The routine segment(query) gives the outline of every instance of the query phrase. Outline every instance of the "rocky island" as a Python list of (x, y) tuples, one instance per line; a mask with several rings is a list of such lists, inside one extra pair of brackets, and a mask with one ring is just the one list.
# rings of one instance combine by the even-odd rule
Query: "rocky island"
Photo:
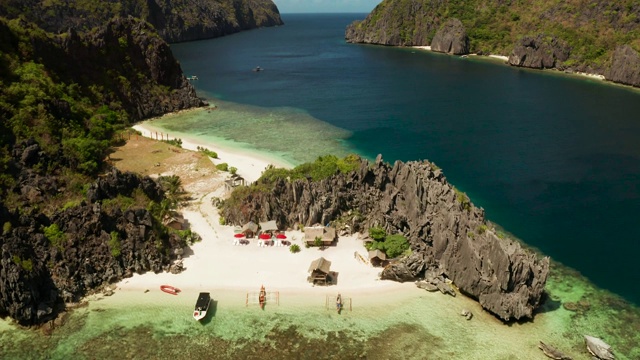
[(508, 56), (508, 65), (539, 69), (552, 69), (601, 75), (607, 80), (636, 87), (640, 87), (640, 45), (637, 40), (640, 36), (640, 4), (634, 0), (614, 1), (579, 1), (570, 3), (549, 1), (528, 2), (444, 1), (415, 0), (411, 1), (383, 0), (364, 20), (354, 22), (347, 27), (345, 37), (348, 42), (400, 46), (430, 46), (433, 51), (462, 55), (471, 53), (481, 55), (494, 54)]
[[(462, 293), (478, 300), (483, 307), (505, 321), (532, 318), (535, 310), (541, 303), (549, 270), (549, 258), (540, 258), (489, 226), (484, 217), (484, 211), (474, 206), (466, 195), (448, 183), (442, 171), (429, 161), (403, 163), (398, 161), (391, 165), (384, 163), (380, 156), (373, 164), (353, 156), (348, 161), (354, 171), (338, 172), (326, 178), (313, 180), (313, 173), (308, 173), (308, 179), (292, 180), (290, 175), (273, 170), (272, 174), (268, 172), (252, 187), (239, 189), (224, 203), (221, 214), (230, 223), (239, 225), (251, 220), (256, 221), (275, 220), (284, 227), (292, 227), (296, 225), (333, 224), (342, 231), (366, 233), (369, 228), (376, 226), (382, 227), (390, 234), (401, 234), (408, 239), (412, 253), (386, 266), (381, 275), (382, 279), (401, 281), (413, 281), (424, 278), (433, 279), (443, 275), (454, 283)], [(317, 161), (331, 163), (331, 156)]]

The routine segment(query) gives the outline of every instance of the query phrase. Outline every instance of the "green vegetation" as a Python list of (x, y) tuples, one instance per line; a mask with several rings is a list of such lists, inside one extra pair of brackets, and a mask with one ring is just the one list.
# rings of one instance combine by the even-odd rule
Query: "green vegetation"
[(221, 171), (228, 171), (229, 167), (227, 163), (221, 163), (216, 165), (216, 168)]
[(463, 192), (454, 187), (454, 189), (456, 196), (456, 201), (463, 205), (462, 206), (464, 210), (469, 211), (471, 210), (471, 203), (469, 197)]
[(180, 235), (181, 238), (185, 240), (188, 245), (191, 246), (198, 242), (202, 240), (200, 235), (196, 233), (189, 229), (185, 230), (179, 230), (175, 231)]
[(201, 152), (210, 157), (216, 159), (218, 158), (218, 154), (214, 151), (207, 149), (203, 147), (198, 146), (197, 149), (200, 153)]
[(30, 259), (22, 259), (17, 255), (12, 256), (12, 261), (17, 265), (21, 267), (25, 270), (29, 272), (33, 272), (33, 261)]
[(232, 166), (233, 167), (229, 167), (229, 172), (232, 174), (236, 174), (238, 169), (237, 168)]
[(369, 235), (374, 241), (366, 244), (367, 250), (378, 250), (382, 251), (390, 258), (394, 258), (407, 253), (410, 251), (410, 246), (408, 240), (403, 236), (399, 234), (391, 235), (387, 235), (384, 229), (379, 227), (369, 228)]
[(276, 182), (280, 180), (289, 181), (304, 180), (319, 181), (340, 173), (348, 173), (358, 169), (361, 164), (361, 160), (359, 156), (355, 155), (349, 155), (342, 159), (332, 155), (320, 156), (315, 162), (302, 164), (292, 169), (277, 168), (273, 166), (269, 166), (262, 174), (260, 178), (254, 183), (248, 186), (239, 186), (235, 188), (230, 197), (221, 204), (222, 209), (236, 208), (240, 205), (244, 203), (244, 200), (259, 193), (269, 193), (274, 187)]
[(321, 237), (318, 236), (314, 238), (314, 240), (313, 245), (317, 247), (319, 247), (323, 245), (323, 242)]
[(110, 239), (108, 243), (112, 256), (115, 258), (119, 257), (121, 254), (121, 243), (119, 233), (113, 230), (110, 234)]
[(45, 236), (49, 241), (51, 245), (56, 247), (61, 250), (64, 249), (64, 245), (67, 240), (66, 234), (60, 229), (58, 225), (55, 223), (47, 227), (44, 227), (43, 231)]
[(5, 235), (9, 234), (11, 231), (12, 227), (11, 223), (7, 221), (3, 225), (3, 233), (1, 234)]
[(170, 140), (162, 140), (162, 142), (167, 143), (170, 145), (176, 146), (177, 147), (182, 148), (182, 140), (180, 139), (174, 139)]
[[(548, 0), (495, 2), (483, 0), (460, 1), (444, 0), (435, 5), (431, 0), (408, 1), (404, 0), (385, 0), (375, 9), (366, 20), (354, 23), (354, 29), (368, 34), (367, 38), (373, 38), (373, 42), (385, 43), (391, 39), (399, 39), (402, 45), (422, 44), (423, 39), (430, 41), (443, 22), (449, 18), (458, 18), (466, 28), (470, 41), (470, 51), (509, 55), (517, 41), (526, 36), (534, 37), (541, 35), (549, 39), (555, 37), (566, 43), (571, 50), (569, 60), (560, 65), (599, 68), (604, 66), (617, 46), (627, 44), (640, 52), (640, 26), (637, 0), (602, 1), (576, 0), (557, 1)], [(415, 11), (416, 7), (424, 10)]]
[(299, 245), (297, 244), (293, 244), (289, 247), (289, 251), (294, 254), (300, 252), (301, 250)]

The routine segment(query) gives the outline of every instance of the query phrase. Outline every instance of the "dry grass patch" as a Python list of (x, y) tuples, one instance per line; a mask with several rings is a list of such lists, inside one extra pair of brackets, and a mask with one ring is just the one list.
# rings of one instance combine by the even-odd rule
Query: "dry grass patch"
[(122, 146), (114, 148), (114, 152), (109, 157), (112, 164), (122, 171), (128, 171), (147, 176), (156, 177), (160, 175), (178, 175), (185, 190), (192, 193), (208, 193), (218, 188), (221, 184), (224, 174), (218, 170), (208, 157), (201, 153), (183, 149), (163, 142), (138, 136), (133, 136)]

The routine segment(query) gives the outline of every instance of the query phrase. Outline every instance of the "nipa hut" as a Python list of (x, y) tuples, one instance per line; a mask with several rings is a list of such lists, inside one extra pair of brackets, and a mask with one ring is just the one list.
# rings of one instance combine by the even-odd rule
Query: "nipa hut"
[(368, 253), (370, 263), (374, 266), (385, 266), (388, 262), (386, 259), (386, 254), (380, 250), (370, 250)]
[(329, 278), (331, 262), (322, 257), (320, 257), (312, 262), (310, 266), (308, 271), (310, 274), (307, 280), (314, 284), (320, 284), (325, 285), (330, 282)]
[(304, 235), (305, 243), (311, 246), (315, 246), (315, 239), (320, 238), (323, 246), (329, 246), (335, 241), (336, 237), (336, 229), (332, 227), (306, 227), (304, 230)]
[(278, 231), (278, 228), (275, 220), (269, 220), (271, 221), (264, 222), (260, 222), (260, 231), (264, 233), (273, 233)]
[(257, 224), (252, 221), (251, 221), (244, 225), (242, 229), (242, 233), (244, 233), (247, 238), (252, 238), (257, 234), (258, 230), (258, 224)]

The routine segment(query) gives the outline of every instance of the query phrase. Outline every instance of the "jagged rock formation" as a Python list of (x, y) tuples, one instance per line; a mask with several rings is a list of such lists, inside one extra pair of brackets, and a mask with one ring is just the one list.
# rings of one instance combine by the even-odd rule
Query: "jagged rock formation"
[(640, 54), (628, 45), (624, 45), (617, 48), (613, 55), (611, 65), (604, 75), (606, 79), (616, 82), (637, 87), (640, 87)]
[(431, 49), (434, 51), (457, 55), (469, 54), (469, 39), (463, 24), (459, 19), (452, 18), (447, 20), (443, 26), (437, 31), (432, 40), (431, 45)]
[(87, 31), (100, 26), (114, 17), (123, 17), (132, 16), (143, 20), (151, 24), (165, 41), (174, 42), (198, 40), (222, 36), (253, 28), (279, 25), (283, 24), (277, 6), (270, 0), (175, 0), (169, 1), (159, 0), (139, 1), (131, 0), (89, 1), (70, 1), (8, 0), (0, 8), (0, 15), (9, 18), (21, 17), (37, 24), (42, 28), (53, 33), (63, 33), (71, 29), (81, 32)]
[(383, 163), (380, 157), (371, 166), (363, 159), (357, 171), (338, 175), (318, 182), (278, 180), (271, 192), (253, 192), (240, 205), (223, 207), (222, 214), (228, 222), (239, 225), (249, 220), (259, 221), (274, 220), (281, 226), (292, 226), (298, 223), (306, 225), (333, 222), (347, 226), (353, 231), (365, 231), (374, 226), (382, 226), (389, 234), (402, 233), (410, 242), (412, 254), (393, 263), (384, 269), (381, 277), (398, 281), (411, 281), (422, 278), (429, 272), (443, 275), (452, 280), (461, 292), (478, 299), (483, 307), (505, 320), (531, 318), (534, 310), (540, 303), (549, 269), (549, 258), (540, 259), (512, 240), (499, 238), (494, 231), (486, 226), (483, 210), (472, 205), (467, 197), (448, 183), (441, 170), (427, 162), (396, 162), (393, 166)]
[(442, 44), (437, 30), (455, 19), (459, 19), (469, 38), (469, 52), (479, 54), (510, 54), (510, 65), (541, 69), (546, 68), (599, 74), (612, 81), (639, 87), (635, 56), (640, 50), (640, 46), (636, 40), (640, 37), (640, 4), (637, 0), (560, 2), (548, 0), (537, 1), (534, 7), (529, 2), (472, 0), (466, 1), (438, 0), (384, 0), (363, 20), (348, 25), (345, 32), (346, 42), (402, 46), (429, 45), (447, 53), (447, 43)]
[(568, 46), (563, 42), (554, 37), (548, 39), (540, 35), (534, 38), (532, 37), (525, 37), (515, 46), (508, 60), (509, 64), (515, 66), (540, 69), (549, 68), (554, 68), (560, 62), (568, 60), (570, 50)]
[[(158, 202), (164, 196), (158, 185), (149, 178), (141, 179), (137, 176), (114, 170), (107, 176), (92, 184), (88, 191), (89, 201), (47, 216), (33, 208), (20, 212), (10, 212), (0, 200), (0, 223), (4, 224), (0, 240), (0, 315), (12, 317), (23, 325), (39, 324), (54, 318), (64, 309), (64, 303), (79, 301), (82, 296), (135, 273), (169, 271), (172, 254), (177, 253), (187, 244), (180, 237), (167, 234), (145, 208), (122, 209), (105, 201), (121, 195), (130, 196), (137, 189)], [(26, 196), (40, 185), (44, 185), (44, 192), (55, 191), (56, 178), (38, 176), (32, 171), (25, 171), (18, 188)], [(28, 158), (35, 144), (17, 147), (16, 154), (22, 152), (22, 159)], [(54, 224), (59, 228), (45, 236), (45, 230)]]

